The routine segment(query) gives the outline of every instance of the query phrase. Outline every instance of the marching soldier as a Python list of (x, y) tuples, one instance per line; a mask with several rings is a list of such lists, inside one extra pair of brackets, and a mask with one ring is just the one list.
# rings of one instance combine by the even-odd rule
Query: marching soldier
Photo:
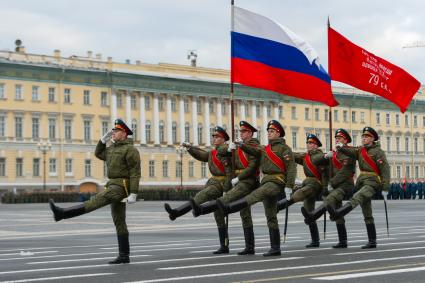
[[(293, 193), (290, 191), (287, 192), (291, 197), (279, 201), (277, 204), (277, 210), (279, 211), (286, 208), (299, 201), (304, 201), (302, 209), (308, 212), (314, 211), (315, 200), (326, 187), (324, 184), (327, 180), (327, 173), (325, 169), (327, 161), (324, 157), (324, 153), (320, 148), (322, 144), (315, 134), (308, 134), (306, 139), (307, 149), (307, 153), (294, 153), (294, 158), (296, 163), (302, 165), (306, 176), (306, 178), (303, 182), (301, 188)], [(320, 240), (318, 228), (316, 221), (306, 221), (306, 223), (309, 227), (311, 238), (311, 243), (305, 246), (307, 248), (320, 247)]]
[[(312, 212), (307, 211), (304, 207), (300, 208), (307, 222), (312, 223), (323, 215), (327, 206), (331, 206), (334, 208), (340, 208), (342, 205), (342, 199), (351, 195), (354, 185), (353, 177), (355, 173), (356, 160), (354, 158), (344, 154), (340, 151), (330, 151), (324, 156), (331, 161), (329, 161), (331, 169), (331, 174), (328, 187), (330, 192), (328, 196), (323, 200), (323, 204)], [(336, 223), (339, 242), (332, 248), (347, 248), (347, 235), (344, 218), (342, 217), (337, 219), (333, 219)], [(346, 147), (351, 142), (351, 138), (348, 132), (342, 128), (335, 131), (335, 138), (336, 144), (342, 144)]]
[[(208, 180), (204, 189), (196, 194), (192, 201), (195, 205), (199, 205), (208, 201), (214, 200), (222, 196), (224, 191), (228, 189), (226, 184), (228, 171), (230, 171), (227, 167), (230, 165), (226, 158), (222, 158), (218, 154), (220, 147), (225, 146), (225, 142), (229, 140), (229, 136), (222, 127), (216, 126), (212, 135), (213, 139), (214, 149), (210, 151), (206, 151), (196, 147), (191, 146), (191, 144), (187, 142), (183, 142), (182, 145), (188, 149), (189, 154), (199, 161), (208, 162), (209, 167), (212, 177)], [(218, 229), (220, 242), (220, 248), (213, 253), (216, 254), (229, 253), (228, 247), (225, 242), (225, 239), (228, 239), (228, 232), (227, 232), (223, 215), (220, 211), (216, 211), (214, 214)], [(172, 221), (192, 210), (191, 201), (188, 201), (179, 207), (172, 209), (168, 203), (164, 203), (165, 210), (169, 213), (169, 217)]]
[[(140, 156), (138, 151), (133, 145), (133, 140), (127, 136), (134, 134), (121, 119), (116, 119), (112, 130), (104, 135), (98, 143), (95, 150), (95, 156), (101, 160), (105, 161), (108, 169), (107, 174), (109, 180), (106, 184), (103, 192), (97, 194), (91, 199), (79, 205), (67, 208), (61, 208), (55, 205), (52, 199), (49, 200), (50, 207), (54, 214), (55, 221), (75, 217), (95, 210), (109, 204), (111, 205), (111, 213), (116, 229), (118, 241), (119, 253), (118, 257), (114, 260), (109, 262), (109, 264), (118, 264), (130, 262), (129, 256), (130, 252), (129, 241), (129, 234), (126, 223), (126, 203), (121, 201), (127, 197), (127, 203), (131, 204), (136, 202), (137, 194), (139, 187), (139, 182), (141, 175)], [(112, 144), (107, 148), (106, 143), (112, 138)]]
[[(259, 159), (252, 155), (247, 155), (239, 148), (238, 148), (235, 155), (235, 177), (231, 181), (233, 188), (223, 196), (218, 199), (224, 203), (227, 203), (241, 198), (251, 193), (254, 189), (258, 187), (258, 175)], [(254, 233), (250, 207), (246, 207), (240, 211), (244, 233), (245, 243), (245, 249), (237, 254), (239, 255), (248, 255), (255, 254), (254, 245)], [(223, 219), (224, 217), (222, 211), (218, 209), (217, 201), (213, 200), (199, 205), (191, 198), (192, 212), (195, 217), (213, 212), (220, 214)], [(258, 130), (245, 121), (240, 121), (240, 136), (243, 142), (244, 143), (251, 146), (258, 147), (259, 143), (258, 139), (253, 138), (253, 134)], [(219, 150), (219, 155), (224, 156), (229, 156), (231, 150), (236, 148), (234, 147), (221, 147)]]
[(280, 242), (280, 233), (278, 224), (276, 204), (278, 199), (283, 193), (282, 188), (286, 187), (292, 189), (294, 185), (296, 173), (296, 167), (291, 149), (284, 140), (285, 132), (283, 128), (279, 122), (275, 120), (270, 120), (267, 127), (269, 145), (259, 147), (246, 145), (245, 143), (237, 143), (241, 149), (249, 155), (253, 155), (260, 159), (260, 166), (263, 176), (259, 187), (243, 198), (227, 204), (217, 200), (218, 204), (223, 211), (227, 214), (233, 213), (252, 205), (258, 202), (262, 201), (264, 206), (268, 226), (271, 245), (271, 249), (262, 256), (274, 256), (281, 255)]
[(351, 199), (340, 208), (335, 210), (331, 205), (326, 208), (335, 220), (347, 214), (357, 206), (361, 206), (368, 234), (368, 243), (362, 247), (363, 249), (376, 248), (376, 230), (372, 213), (371, 199), (375, 194), (379, 190), (387, 192), (390, 184), (390, 174), (389, 165), (386, 158), (385, 152), (381, 149), (378, 141), (379, 137), (376, 131), (370, 127), (364, 127), (362, 137), (362, 146), (356, 148), (344, 146), (343, 144), (337, 144), (337, 150), (347, 155), (356, 158), (359, 164), (360, 174), (356, 182), (357, 191)]

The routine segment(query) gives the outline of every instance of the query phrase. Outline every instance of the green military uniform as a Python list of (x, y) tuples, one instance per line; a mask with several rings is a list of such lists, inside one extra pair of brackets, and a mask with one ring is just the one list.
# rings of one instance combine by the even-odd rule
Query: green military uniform
[(278, 197), (282, 194), (284, 187), (288, 187), (293, 188), (296, 174), (296, 166), (294, 160), (292, 151), (283, 138), (284, 134), (283, 128), (278, 121), (273, 120), (268, 123), (267, 129), (271, 128), (276, 129), (280, 134), (280, 138), (269, 140), (269, 145), (268, 147), (285, 166), (285, 172), (278, 165), (273, 162), (267, 154), (265, 146), (249, 146), (243, 143), (240, 147), (243, 151), (260, 159), (260, 168), (263, 175), (260, 186), (244, 198), (234, 202), (226, 204), (218, 201), (218, 203), (226, 213), (233, 213), (261, 201), (263, 202), (269, 230), (271, 245), (270, 251), (264, 254), (264, 256), (275, 255), (280, 255), (280, 235), (277, 217), (277, 212), (276, 205)]
[[(140, 155), (138, 151), (133, 145), (133, 139), (128, 138), (118, 141), (113, 141), (109, 147), (100, 140), (95, 148), (95, 156), (101, 160), (105, 161), (107, 166), (107, 175), (109, 179), (105, 186), (104, 190), (82, 204), (74, 207), (63, 209), (55, 206), (52, 200), (50, 201), (51, 208), (55, 215), (55, 220), (58, 221), (62, 219), (74, 217), (82, 214), (91, 212), (106, 205), (110, 204), (112, 217), (116, 228), (116, 232), (118, 237), (119, 249), (120, 254), (116, 261), (111, 263), (124, 263), (129, 262), (129, 243), (128, 238), (129, 234), (126, 223), (126, 203), (121, 201), (131, 194), (137, 194), (139, 189), (139, 183), (141, 176), (141, 168)], [(129, 136), (133, 133), (131, 131), (120, 118), (115, 121), (115, 129), (126, 131)]]
[[(360, 174), (357, 179), (356, 184), (357, 191), (351, 199), (342, 207), (335, 211), (331, 207), (329, 211), (335, 219), (336, 219), (348, 213), (357, 206), (360, 205), (362, 210), (367, 229), (369, 241), (367, 245), (366, 245), (361, 248), (376, 248), (376, 232), (372, 210), (371, 200), (378, 190), (388, 191), (390, 183), (390, 174), (389, 165), (387, 161), (385, 153), (381, 148), (378, 142), (379, 137), (375, 130), (370, 127), (365, 127), (363, 130), (363, 135), (370, 135), (374, 137), (374, 142), (372, 145), (356, 147), (342, 147), (337, 150), (358, 160)], [(368, 155), (379, 170), (379, 174), (377, 174), (361, 153), (364, 147)]]
[[(281, 210), (288, 207), (293, 204), (300, 201), (304, 201), (303, 208), (310, 212), (314, 210), (316, 198), (318, 197), (326, 186), (327, 176), (325, 169), (327, 162), (321, 149), (317, 148), (317, 149), (301, 153), (294, 153), (294, 159), (296, 163), (303, 166), (304, 173), (306, 177), (304, 180), (300, 189), (293, 192), (290, 199), (284, 199), (278, 202), (277, 209)], [(307, 248), (320, 246), (320, 241), (318, 228), (316, 222), (314, 221), (308, 223), (312, 241), (310, 244), (306, 245)], [(306, 138), (307, 143), (315, 143), (319, 147), (323, 146), (320, 141), (314, 134), (309, 134)], [(309, 158), (310, 163), (306, 163)], [(312, 168), (308, 167), (312, 165)]]
[[(355, 173), (356, 159), (345, 154), (340, 151), (334, 151), (333, 156), (329, 158), (330, 174), (329, 184), (332, 189), (324, 199), (322, 205), (312, 212), (310, 212), (302, 208), (302, 212), (306, 219), (306, 223), (310, 223), (321, 217), (322, 214), (326, 211), (326, 207), (330, 206), (334, 208), (340, 208), (342, 205), (342, 200), (347, 196), (351, 195), (354, 185), (353, 177)], [(344, 217), (340, 217), (335, 220), (337, 228), (339, 240), (339, 243), (333, 246), (335, 248), (347, 248), (347, 236)], [(346, 139), (348, 144), (351, 142), (351, 138), (348, 132), (343, 129), (338, 129), (335, 134), (335, 138), (340, 136)]]

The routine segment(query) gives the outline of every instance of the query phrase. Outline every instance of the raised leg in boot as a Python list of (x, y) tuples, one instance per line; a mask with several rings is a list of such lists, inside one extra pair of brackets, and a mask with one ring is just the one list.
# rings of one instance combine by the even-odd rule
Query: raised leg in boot
[(197, 216), (208, 214), (215, 211), (219, 208), (216, 200), (214, 200), (204, 203), (200, 205), (197, 205), (195, 201), (192, 198), (189, 200), (192, 208), (192, 213), (194, 217), (199, 217)]
[(283, 199), (277, 202), (277, 211), (281, 211), (281, 210), (285, 209), (293, 204), (294, 204), (294, 200), (290, 199), (288, 201), (285, 197), (285, 199)]
[(129, 239), (129, 235), (127, 234), (123, 234), (125, 235), (118, 235), (118, 242), (119, 254), (117, 258), (116, 259), (109, 262), (107, 263), (112, 264), (123, 264), (128, 263), (130, 262), (129, 253), (130, 255)]
[(168, 203), (165, 203), (164, 206), (165, 210), (168, 212), (170, 220), (174, 221), (177, 218), (185, 214), (191, 210), (192, 209), (191, 205), (190, 201), (186, 202), (182, 205), (174, 209), (172, 209)]
[(226, 239), (228, 239), (228, 235), (227, 230), (225, 227), (219, 227), (218, 230), (219, 235), (220, 247), (219, 249), (213, 252), (213, 254), (228, 254), (229, 252), (229, 248), (226, 242)]
[(245, 247), (244, 251), (238, 252), (238, 255), (251, 255), (255, 254), (254, 243), (254, 234), (253, 227), (246, 227), (248, 228), (244, 228)]
[(86, 213), (84, 204), (81, 204), (67, 208), (61, 208), (55, 205), (53, 199), (50, 199), (49, 202), (50, 209), (51, 209), (54, 215), (54, 217), (55, 221), (59, 221), (63, 219), (66, 219), (78, 216)]
[(269, 234), (270, 238), (271, 248), (268, 252), (264, 253), (263, 256), (279, 256), (281, 255), (280, 242), (280, 233), (279, 229), (275, 229), (269, 228)]
[(311, 237), (311, 243), (307, 245), (306, 244), (306, 248), (312, 248), (319, 247), (320, 245), (320, 241), (318, 227), (316, 222), (312, 222), (314, 223), (309, 224), (309, 228)]
[(338, 235), (339, 242), (335, 245), (331, 247), (335, 248), (347, 248), (347, 235), (346, 228), (344, 223), (340, 224), (336, 224)]
[(243, 198), (238, 200), (225, 204), (227, 203), (225, 203), (219, 199), (217, 199), (217, 204), (222, 211), (223, 211), (225, 215), (237, 212), (243, 209), (244, 208), (248, 207), (248, 203), (245, 198)]
[(362, 249), (367, 249), (376, 248), (377, 246), (376, 237), (376, 233), (375, 224), (373, 223), (369, 224), (366, 224), (367, 231), (368, 237), (368, 242), (366, 245), (362, 246)]
[(307, 211), (304, 206), (302, 208), (301, 206), (301, 211), (305, 219), (305, 223), (308, 225), (314, 222), (322, 216), (326, 210), (326, 206), (322, 204), (316, 209), (311, 212)]
[(327, 211), (328, 209), (331, 218), (333, 219), (337, 219), (343, 217), (351, 211), (353, 210), (353, 207), (350, 202), (348, 202), (341, 207), (337, 209), (335, 209), (330, 205), (327, 206)]

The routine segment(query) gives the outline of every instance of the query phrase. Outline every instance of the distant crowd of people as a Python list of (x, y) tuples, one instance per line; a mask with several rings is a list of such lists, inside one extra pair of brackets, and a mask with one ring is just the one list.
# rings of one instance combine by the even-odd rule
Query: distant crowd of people
[(418, 180), (414, 180), (391, 183), (387, 197), (387, 199), (421, 199), (425, 198), (425, 179), (422, 179)]

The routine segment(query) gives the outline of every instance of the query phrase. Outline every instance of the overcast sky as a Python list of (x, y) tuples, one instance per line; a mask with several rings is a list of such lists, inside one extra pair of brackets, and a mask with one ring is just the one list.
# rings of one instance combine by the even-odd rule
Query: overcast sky
[[(190, 64), (186, 57), (188, 50), (198, 50), (198, 66), (229, 69), (230, 56), (230, 0), (37, 0), (23, 0), (17, 1), (3, 0), (0, 12), (0, 50), (13, 50), (15, 39), (20, 38), (28, 53), (45, 54), (53, 54), (53, 49), (60, 49), (63, 56), (79, 55), (84, 56), (88, 50), (102, 54), (104, 58), (111, 56), (115, 61), (138, 60), (148, 63), (163, 63)], [(405, 45), (417, 41), (425, 41), (425, 0), (390, 1), (386, 0), (353, 0), (235, 0), (236, 5), (268, 17), (288, 27), (311, 44), (317, 51), (323, 65), (327, 70), (327, 46), (326, 23), (329, 14), (333, 28), (358, 45), (401, 67), (425, 84), (425, 48), (401, 48)]]

